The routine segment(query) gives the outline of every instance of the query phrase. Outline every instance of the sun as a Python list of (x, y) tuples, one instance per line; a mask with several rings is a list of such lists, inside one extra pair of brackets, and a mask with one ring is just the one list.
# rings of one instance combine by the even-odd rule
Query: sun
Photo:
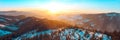
[(52, 3), (47, 3), (43, 5), (42, 6), (43, 9), (47, 9), (50, 13), (55, 14), (56, 14), (61, 11), (65, 10), (67, 7), (68, 6), (61, 3), (51, 2)]
[(50, 12), (55, 13), (62, 10), (64, 8), (61, 7), (62, 5), (55, 3), (51, 3), (46, 6), (46, 7)]

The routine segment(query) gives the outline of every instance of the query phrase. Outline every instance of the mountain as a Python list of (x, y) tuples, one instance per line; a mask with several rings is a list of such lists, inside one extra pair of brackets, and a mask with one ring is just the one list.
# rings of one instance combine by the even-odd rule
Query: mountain
[(4, 15), (11, 16), (16, 16), (23, 15), (29, 17), (29, 16), (42, 17), (49, 16), (48, 13), (43, 12), (45, 11), (36, 11), (38, 10), (30, 11), (20, 11), (13, 10), (9, 11), (0, 11), (0, 15)]
[(30, 13), (28, 12), (20, 11), (16, 11), (12, 10), (14, 11), (0, 11), (0, 15), (11, 15), (16, 16), (21, 15), (25, 14), (23, 15)]
[[(47, 19), (45, 18), (29, 17), (23, 16), (25, 15), (16, 16), (0, 15), (0, 40), (119, 40), (120, 35), (119, 34), (120, 32), (119, 31), (115, 31), (118, 30), (114, 28), (118, 27), (119, 27), (119, 15), (120, 15), (119, 13), (116, 13), (112, 12), (114, 13), (110, 13), (104, 14), (106, 13), (98, 14), (86, 14), (74, 15), (70, 16), (72, 15), (66, 16), (67, 15), (63, 16), (63, 14), (61, 19), (61, 15), (59, 16), (55, 16), (62, 20), (64, 19), (64, 21), (56, 20)], [(71, 23), (75, 24), (76, 25), (71, 25)], [(114, 29), (114, 31), (111, 32), (111, 30), (112, 30)], [(65, 21), (69, 21), (67, 22), (63, 22)], [(118, 26), (116, 26), (117, 24)]]
[[(62, 20), (70, 22), (76, 25), (80, 25), (79, 26), (84, 28), (87, 29), (94, 29), (99, 31), (106, 32), (107, 31), (108, 32), (112, 32), (116, 31), (119, 32), (120, 30), (120, 24), (119, 26), (120, 22), (120, 13), (112, 12), (108, 13), (104, 13), (94, 14), (82, 14), (68, 15), (61, 15), (57, 17), (61, 20)], [(110, 29), (112, 30), (109, 30)]]
[[(39, 19), (39, 18), (35, 18), (35, 17), (27, 17), (28, 18), (22, 19), (23, 20), (17, 21), (16, 23), (13, 23), (13, 24), (11, 23), (11, 25), (7, 25), (6, 26), (1, 28), (3, 30), (4, 29), (5, 30), (11, 31), (12, 30), (13, 33), (10, 35), (9, 36), (11, 36), (14, 35), (13, 38), (14, 36), (20, 35), (26, 32), (28, 32), (28, 31), (34, 30), (34, 29), (39, 29), (41, 32), (42, 30), (48, 30), (48, 29), (56, 29), (56, 28), (61, 28), (66, 26), (67, 28), (68, 24), (66, 24), (64, 22), (55, 21), (55, 20)], [(16, 32), (14, 33), (14, 32)], [(17, 34), (16, 34), (17, 33)], [(16, 34), (16, 35), (15, 35)]]

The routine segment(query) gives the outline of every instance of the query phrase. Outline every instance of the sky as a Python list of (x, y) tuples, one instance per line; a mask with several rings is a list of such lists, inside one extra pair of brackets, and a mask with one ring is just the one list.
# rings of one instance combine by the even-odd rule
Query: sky
[(120, 12), (120, 0), (0, 0), (0, 10), (17, 10), (26, 8), (31, 9), (47, 9), (51, 11), (55, 11), (66, 10), (71, 10), (81, 12), (87, 12), (85, 13), (90, 12)]

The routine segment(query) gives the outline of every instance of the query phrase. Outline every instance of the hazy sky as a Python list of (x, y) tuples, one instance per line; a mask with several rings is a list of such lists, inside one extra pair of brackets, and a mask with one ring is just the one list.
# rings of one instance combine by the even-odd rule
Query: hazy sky
[(10, 10), (14, 9), (25, 8), (34, 8), (32, 9), (36, 8), (39, 9), (43, 8), (44, 10), (44, 8), (48, 9), (52, 8), (53, 10), (53, 8), (61, 10), (64, 9), (79, 10), (85, 12), (91, 12), (89, 11), (94, 12), (94, 11), (97, 12), (120, 12), (120, 0), (0, 0), (0, 10), (6, 10), (10, 9)]

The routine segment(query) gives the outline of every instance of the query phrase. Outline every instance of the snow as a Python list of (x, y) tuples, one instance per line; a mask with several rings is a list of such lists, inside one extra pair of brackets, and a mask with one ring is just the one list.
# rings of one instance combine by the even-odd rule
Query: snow
[(25, 38), (32, 38), (39, 35), (45, 35), (46, 34), (51, 35), (52, 31), (50, 30), (43, 31), (41, 32), (37, 32), (37, 30), (33, 30), (29, 32), (20, 36), (20, 37), (15, 38), (15, 40), (21, 40)]
[(106, 14), (106, 16), (117, 16), (117, 14)]
[(19, 28), (15, 25), (8, 25), (6, 26), (5, 27), (5, 28), (13, 31), (15, 31)]
[[(68, 36), (70, 40), (80, 40), (78, 39), (83, 40), (90, 40), (94, 35), (96, 39), (102, 38), (103, 40), (107, 40), (111, 39), (110, 36), (104, 34), (91, 32), (85, 33), (88, 31), (79, 29), (75, 29), (69, 28), (71, 29), (62, 29), (58, 30), (60, 29), (51, 30), (47, 30), (38, 32), (37, 30), (33, 30), (22, 35), (16, 38), (13, 39), (16, 40), (20, 40), (28, 38), (32, 38), (36, 36), (39, 37), (41, 37), (38, 35), (44, 35), (42, 36), (47, 35), (48, 35), (53, 38), (56, 39), (53, 37), (59, 36), (60, 38), (60, 40), (66, 40)], [(53, 33), (54, 33), (54, 34), (53, 35)]]
[(60, 36), (60, 40), (66, 40), (66, 36)]
[(6, 26), (2, 24), (0, 24), (0, 28), (1, 26), (2, 28)]
[(103, 37), (103, 39), (101, 40), (111, 40), (111, 37), (104, 34)]
[(37, 36), (38, 32), (37, 34), (36, 30), (34, 30), (29, 32), (25, 34), (24, 34), (19, 37), (18, 37), (13, 40), (22, 40), (22, 38), (33, 38), (31, 37)]
[(0, 18), (0, 21), (4, 22), (8, 22), (5, 20)]
[(85, 38), (86, 40), (90, 40), (92, 37), (92, 33), (91, 35), (90, 33), (86, 35)]
[(117, 16), (117, 14), (107, 14), (105, 15), (111, 18), (109, 19), (111, 19), (115, 16)]
[(99, 33), (95, 33), (95, 38), (97, 39), (102, 38), (102, 34)]
[(13, 33), (8, 31), (3, 30), (0, 30), (0, 37), (6, 35)]

